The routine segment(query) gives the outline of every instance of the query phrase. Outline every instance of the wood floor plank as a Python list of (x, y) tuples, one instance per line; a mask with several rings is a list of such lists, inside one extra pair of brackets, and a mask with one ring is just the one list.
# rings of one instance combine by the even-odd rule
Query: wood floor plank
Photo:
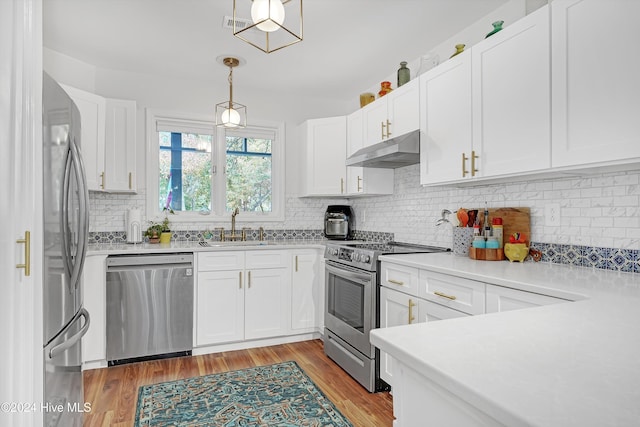
[(100, 369), (84, 371), (84, 379), (85, 401), (92, 405), (92, 411), (85, 415), (85, 427), (114, 427), (131, 426), (134, 422), (138, 391), (139, 386), (258, 366), (269, 365), (291, 360), (296, 361), (301, 368), (321, 390), (352, 423), (356, 427), (384, 427), (391, 426), (393, 420), (392, 399), (389, 393), (369, 393), (365, 389), (324, 354), (322, 340), (310, 340), (296, 343), (198, 356), (156, 360)]

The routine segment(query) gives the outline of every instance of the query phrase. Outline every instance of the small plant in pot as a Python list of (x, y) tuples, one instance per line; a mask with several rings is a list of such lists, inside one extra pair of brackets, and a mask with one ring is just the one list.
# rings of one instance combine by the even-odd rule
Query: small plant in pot
[(165, 216), (163, 220), (159, 222), (157, 221), (149, 221), (149, 226), (145, 232), (145, 237), (148, 237), (150, 243), (170, 243), (172, 233), (170, 229), (170, 222), (168, 218), (168, 213), (174, 214), (173, 210), (169, 208), (164, 208)]

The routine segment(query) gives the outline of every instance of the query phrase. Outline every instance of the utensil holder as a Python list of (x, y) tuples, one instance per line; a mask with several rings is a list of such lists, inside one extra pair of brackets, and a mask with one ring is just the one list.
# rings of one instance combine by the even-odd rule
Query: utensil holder
[(453, 227), (453, 241), (452, 248), (454, 255), (463, 256), (468, 256), (470, 247), (474, 237), (473, 232), (473, 228), (469, 227)]

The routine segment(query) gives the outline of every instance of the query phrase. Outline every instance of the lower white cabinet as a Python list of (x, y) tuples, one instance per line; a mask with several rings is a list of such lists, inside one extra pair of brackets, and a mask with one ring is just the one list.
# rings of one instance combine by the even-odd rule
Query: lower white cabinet
[(420, 270), (418, 291), (417, 296), (454, 309), (473, 315), (483, 314), (485, 311), (485, 284), (477, 281), (426, 270)]
[(291, 281), (291, 313), (290, 324), (292, 332), (314, 332), (318, 325), (317, 321), (318, 317), (317, 311), (319, 307), (317, 299), (319, 294), (318, 272), (320, 255), (316, 250), (301, 250), (299, 251), (293, 251), (291, 255), (292, 266)]
[(84, 307), (89, 313), (91, 322), (88, 330), (86, 334), (82, 339), (82, 359), (83, 365), (89, 362), (102, 362), (106, 364), (106, 255), (91, 255), (86, 257), (82, 276), (83, 296), (83, 301)]
[(198, 265), (195, 324), (195, 347), (253, 339), (285, 335), (289, 332), (288, 314), (291, 309), (289, 301), (290, 273), (288, 259), (288, 251), (266, 250), (256, 251), (207, 252), (198, 254)]
[(486, 312), (488, 313), (508, 311), (559, 303), (568, 301), (563, 299), (550, 296), (493, 285), (486, 284)]

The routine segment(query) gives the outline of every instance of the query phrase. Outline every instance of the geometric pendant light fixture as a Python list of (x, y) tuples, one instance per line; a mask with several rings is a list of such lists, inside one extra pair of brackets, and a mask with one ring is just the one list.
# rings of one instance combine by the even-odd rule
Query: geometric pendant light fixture
[(240, 65), (240, 60), (233, 57), (222, 57), (218, 59), (226, 66), (230, 69), (228, 78), (229, 86), (229, 100), (216, 105), (216, 126), (230, 128), (244, 128), (246, 125), (246, 120), (247, 116), (246, 111), (246, 106), (233, 101), (233, 68), (234, 68)]
[(303, 35), (302, 0), (233, 0), (233, 35), (267, 53), (274, 52), (283, 48), (302, 41)]

